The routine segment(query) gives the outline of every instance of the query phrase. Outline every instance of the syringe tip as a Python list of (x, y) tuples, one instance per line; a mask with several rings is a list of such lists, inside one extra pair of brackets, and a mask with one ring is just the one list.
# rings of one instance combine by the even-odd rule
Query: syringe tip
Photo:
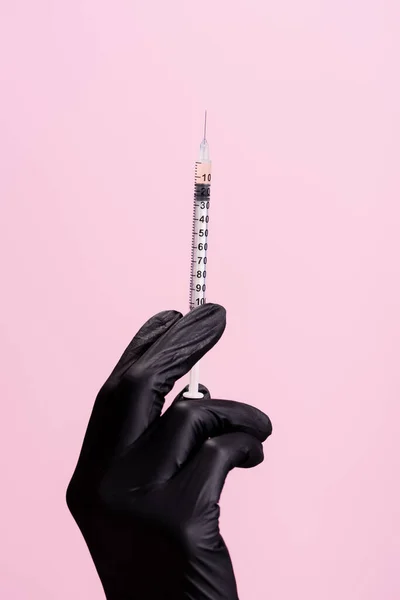
[(207, 115), (207, 110), (205, 111), (204, 132), (204, 136), (200, 146), (199, 160), (202, 162), (208, 162), (210, 161), (209, 154), (209, 148), (208, 143), (206, 137)]

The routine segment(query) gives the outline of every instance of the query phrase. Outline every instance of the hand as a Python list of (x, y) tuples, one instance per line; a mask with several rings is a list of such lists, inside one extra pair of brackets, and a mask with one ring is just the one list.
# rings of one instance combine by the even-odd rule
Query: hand
[(229, 553), (219, 531), (219, 498), (228, 472), (235, 466), (252, 467), (263, 461), (262, 443), (272, 432), (270, 419), (258, 409), (242, 403), (211, 399), (205, 387), (200, 388), (206, 394), (202, 400), (186, 400), (180, 393), (168, 410), (161, 414), (165, 396), (177, 380), (188, 372), (217, 342), (225, 329), (225, 310), (216, 304), (205, 304), (184, 316), (174, 311), (162, 312), (151, 318), (137, 333), (97, 396), (76, 468), (67, 490), (67, 503), (86, 541), (104, 588), (107, 600), (238, 600), (236, 584)]

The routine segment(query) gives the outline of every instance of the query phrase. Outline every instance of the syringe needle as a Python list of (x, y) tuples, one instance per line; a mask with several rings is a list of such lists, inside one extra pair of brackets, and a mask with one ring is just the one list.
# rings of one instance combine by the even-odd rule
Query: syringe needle
[(204, 140), (206, 140), (206, 133), (207, 117), (207, 110), (205, 110), (205, 114), (204, 129)]

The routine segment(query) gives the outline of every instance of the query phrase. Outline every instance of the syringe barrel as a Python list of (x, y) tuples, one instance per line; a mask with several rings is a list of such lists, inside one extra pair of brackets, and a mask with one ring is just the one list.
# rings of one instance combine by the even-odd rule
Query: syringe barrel
[[(211, 165), (209, 147), (205, 137), (206, 133), (204, 130), (204, 138), (200, 146), (199, 154), (199, 158), (195, 165), (194, 201), (193, 212), (192, 246), (191, 261), (190, 296), (190, 311), (206, 302), (206, 286), (207, 264), (209, 209), (210, 205), (211, 177)], [(184, 397), (194, 399), (203, 397), (203, 393), (199, 392), (199, 362), (191, 369), (190, 376), (189, 389), (184, 393)]]
[(195, 166), (194, 204), (193, 210), (192, 251), (190, 294), (190, 308), (191, 310), (205, 303), (206, 299), (207, 254), (208, 246), (209, 222), (210, 195), (211, 187), (211, 161), (198, 161)]

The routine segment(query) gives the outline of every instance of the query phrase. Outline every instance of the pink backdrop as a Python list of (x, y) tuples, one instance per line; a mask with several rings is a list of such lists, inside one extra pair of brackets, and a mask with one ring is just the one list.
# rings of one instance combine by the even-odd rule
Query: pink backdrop
[(203, 111), (207, 107), (214, 176), (210, 228), (209, 299), (227, 307), (228, 325), (224, 338), (203, 362), (202, 379), (214, 395), (254, 403), (270, 414), (275, 432), (266, 445), (266, 462), (256, 470), (235, 472), (228, 481), (222, 504), (222, 530), (230, 547), (242, 600), (398, 600), (400, 593), (398, 566), (400, 546), (399, 429), (400, 354), (399, 177), (400, 100), (398, 71), (400, 6), (397, 0), (286, 0), (270, 4), (263, 0), (190, 2), (75, 0), (0, 1), (1, 108), (0, 112), (1, 274), (1, 495), (0, 596), (6, 600), (101, 600), (102, 590), (85, 545), (64, 503), (65, 488), (74, 467), (95, 394), (134, 332), (152, 313), (168, 308), (187, 310), (193, 164), (201, 138)]

